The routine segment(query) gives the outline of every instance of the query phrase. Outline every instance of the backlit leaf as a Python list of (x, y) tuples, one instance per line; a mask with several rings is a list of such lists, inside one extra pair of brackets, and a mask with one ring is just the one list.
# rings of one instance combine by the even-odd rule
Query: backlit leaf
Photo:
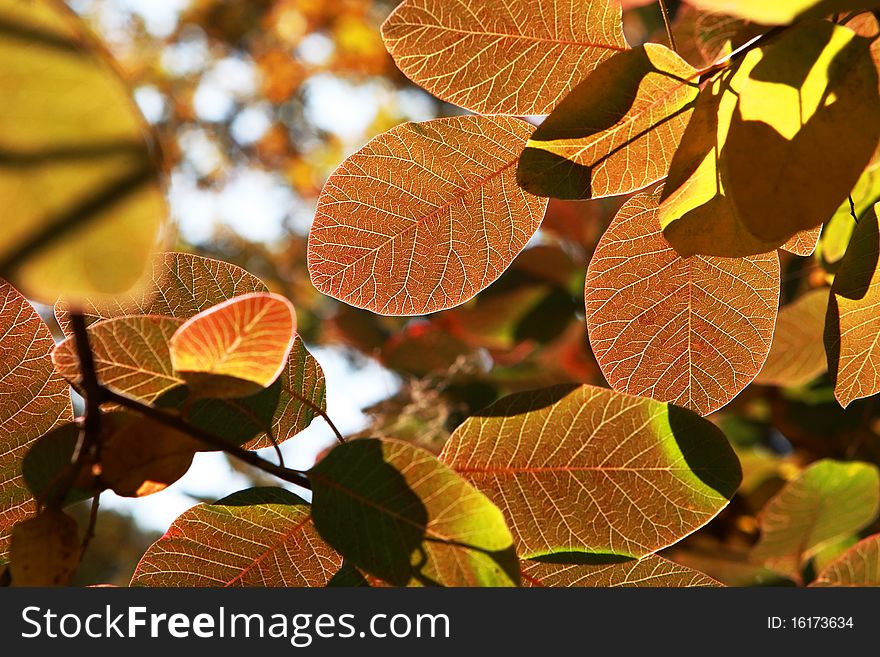
[(785, 574), (797, 575), (805, 562), (822, 546), (836, 539), (858, 531), (874, 520), (880, 507), (880, 474), (874, 465), (859, 462), (845, 463), (829, 460), (822, 460), (816, 462), (783, 488), (781, 492), (769, 501), (760, 514), (762, 537), (753, 550), (753, 557)]
[(478, 113), (525, 115), (547, 114), (563, 96), (611, 54), (626, 49), (620, 8), (616, 0), (560, 0), (550, 3), (540, 0), (455, 0), (405, 0), (381, 27), (385, 44), (400, 69), (414, 81), (437, 97)]
[(880, 8), (880, 1), (876, 0), (715, 0), (686, 0), (690, 4), (703, 9), (722, 13), (767, 25), (792, 23), (797, 19), (809, 16), (818, 17), (827, 16), (837, 13), (848, 13), (849, 11), (876, 8)]
[[(823, 228), (822, 238), (818, 246), (817, 256), (825, 267), (833, 271), (844, 256), (858, 220), (871, 210), (880, 199), (880, 166), (874, 165), (868, 167), (863, 173), (850, 194), (853, 202), (852, 207), (847, 197)], [(853, 217), (853, 208), (855, 213)]]
[(657, 222), (659, 194), (638, 194), (624, 205), (600, 241), (588, 269), (586, 284), (586, 315), (591, 346), (606, 379), (615, 390), (681, 405), (705, 415), (730, 402), (759, 372), (770, 349), (779, 296), (779, 262), (776, 252), (743, 258), (700, 256), (683, 258), (665, 241)]
[(47, 0), (1, 0), (0, 15), (3, 31), (0, 41), (0, 76), (3, 80), (4, 98), (0, 111), (0, 198), (4, 199), (5, 217), (0, 246), (0, 274), (15, 280), (30, 297), (50, 304), (62, 293), (79, 296), (97, 293), (120, 293), (134, 285), (143, 272), (156, 243), (166, 210), (157, 164), (145, 124), (124, 82), (77, 18), (62, 4)]
[(253, 293), (228, 300), (194, 316), (180, 326), (170, 340), (171, 360), (175, 373), (187, 382), (200, 397), (238, 397), (253, 394), (273, 383), (283, 372), (292, 348), (296, 332), (296, 316), (292, 304), (283, 296), (267, 293)]
[(876, 337), (880, 331), (880, 269), (877, 264), (880, 257), (880, 234), (876, 210), (872, 209), (861, 218), (834, 280), (826, 317), (824, 339), (830, 373), (834, 382), (835, 396), (845, 409), (853, 400), (873, 395), (880, 391), (880, 346)]
[(587, 199), (627, 193), (644, 187), (666, 176), (670, 162), (693, 110), (693, 104), (698, 92), (697, 71), (665, 46), (651, 43), (615, 55), (603, 63), (571, 92), (537, 129), (527, 144), (518, 166), (518, 181), (525, 190), (538, 195), (567, 199)]
[(9, 530), (14, 523), (24, 518), (32, 509), (30, 495), (21, 478), (21, 462), (33, 441), (57, 426), (72, 419), (72, 412), (67, 383), (55, 372), (50, 356), (54, 343), (50, 330), (25, 298), (7, 282), (0, 279), (0, 391), (0, 559), (7, 554)]
[(785, 386), (798, 386), (805, 385), (827, 370), (827, 361), (823, 341), (825, 318), (829, 300), (829, 288), (823, 288), (810, 291), (781, 309), (777, 321), (771, 349), (763, 368), (754, 381), (759, 384)]
[(784, 244), (780, 248), (796, 255), (803, 256), (810, 256), (816, 249), (822, 230), (822, 226), (818, 226), (812, 229), (798, 232)]
[(64, 586), (68, 583), (79, 562), (80, 556), (80, 546), (77, 523), (63, 512), (57, 509), (47, 508), (37, 516), (18, 523), (13, 529), (10, 550), (10, 570), (14, 585), (19, 586)]
[(590, 565), (582, 564), (562, 564), (533, 561), (524, 561), (522, 571), (523, 583), (527, 586), (560, 587), (669, 587), (681, 588), (688, 587), (720, 587), (720, 583), (708, 576), (655, 555), (650, 555), (638, 560), (628, 560)]
[[(174, 374), (168, 344), (172, 336), (182, 323), (182, 319), (153, 315), (132, 315), (99, 321), (88, 328), (89, 340), (93, 352), (99, 381), (110, 388), (151, 402), (168, 390), (183, 383), (182, 379)], [(78, 383), (80, 374), (74, 339), (69, 337), (58, 345), (53, 352), (52, 359), (57, 370), (72, 384)]]
[(515, 180), (515, 167), (530, 132), (528, 124), (515, 118), (467, 116), (404, 124), (380, 135), (343, 163), (330, 178), (323, 191), (309, 238), (309, 272), (316, 289), (348, 304), (389, 315), (416, 315), (438, 311), (464, 303), (498, 278), (527, 243), (539, 226), (548, 202), (522, 192)]
[(519, 568), (510, 532), (505, 525), (502, 513), (482, 494), (427, 452), (402, 442), (358, 439), (334, 448), (308, 473), (314, 490), (313, 509), (314, 522), (321, 536), (355, 566), (394, 585), (508, 586), (519, 584)]
[(212, 504), (200, 504), (181, 515), (162, 538), (151, 546), (139, 563), (131, 583), (135, 586), (194, 587), (279, 587), (324, 586), (342, 565), (342, 559), (320, 539), (313, 526), (308, 505), (293, 493), (277, 488), (256, 488), (239, 492)]
[[(73, 461), (82, 428), (78, 423), (68, 423), (52, 430), (33, 443), (22, 461), (21, 468), (24, 482), (32, 493), (35, 499), (46, 500), (60, 497), (60, 486), (66, 484), (65, 475)], [(94, 458), (86, 457), (81, 466), (64, 498), (58, 502), (67, 505), (90, 498), (102, 490), (91, 469), (95, 463)]]
[(526, 558), (552, 553), (585, 552), (638, 558), (666, 547), (705, 524), (728, 504), (741, 478), (739, 463), (721, 431), (689, 410), (592, 386), (560, 386), (506, 397), (468, 420), (454, 432), (439, 458), (481, 490), (504, 511), (517, 542), (519, 555)]
[(880, 534), (876, 534), (864, 539), (848, 550), (844, 554), (821, 570), (816, 579), (810, 586), (832, 586), (839, 587), (846, 586), (855, 587), (880, 586)]

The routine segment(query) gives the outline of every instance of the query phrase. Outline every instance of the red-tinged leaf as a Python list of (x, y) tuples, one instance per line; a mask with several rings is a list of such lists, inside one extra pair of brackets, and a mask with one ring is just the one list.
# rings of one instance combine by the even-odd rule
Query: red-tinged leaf
[(678, 541), (709, 521), (728, 504), (742, 477), (736, 457), (719, 428), (688, 410), (592, 386), (560, 386), (506, 397), (468, 420), (453, 433), (439, 458), (481, 490), (504, 511), (518, 544), (518, 554), (525, 558), (554, 553), (584, 552), (640, 558)]
[(279, 488), (256, 488), (236, 493), (213, 504), (200, 504), (181, 515), (162, 538), (150, 547), (138, 565), (131, 582), (132, 586), (189, 587), (286, 587), (325, 586), (342, 565), (342, 558), (324, 543), (314, 529), (308, 505), (294, 494)]
[(525, 190), (538, 195), (566, 199), (586, 199), (629, 193), (666, 177), (674, 153), (690, 118), (699, 89), (697, 71), (665, 46), (650, 43), (615, 55), (603, 63), (570, 93), (536, 130), (528, 142), (518, 165), (517, 180)]
[(823, 339), (825, 320), (829, 299), (829, 288), (822, 288), (808, 292), (780, 310), (773, 338), (771, 349), (763, 368), (754, 381), (759, 384), (795, 387), (805, 385), (827, 370), (827, 363)]
[(539, 226), (548, 202), (522, 192), (515, 180), (515, 167), (530, 132), (528, 123), (509, 117), (464, 116), (399, 126), (379, 136), (345, 161), (331, 176), (321, 196), (309, 239), (309, 270), (313, 284), (320, 291), (349, 304), (387, 315), (416, 315), (438, 311), (464, 303), (497, 279), (526, 245)]
[[(132, 315), (159, 315), (187, 319), (215, 305), (234, 297), (256, 292), (268, 292), (266, 286), (256, 277), (239, 267), (222, 261), (184, 253), (169, 252), (154, 255), (150, 274), (140, 287), (127, 294), (110, 297), (95, 297), (80, 304), (89, 324), (104, 319)], [(55, 314), (59, 324), (66, 334), (71, 335), (67, 303), (62, 299), (55, 305)]]
[(880, 587), (880, 534), (876, 534), (864, 539), (851, 548), (838, 558), (822, 569), (811, 586), (836, 587)]
[(786, 486), (767, 503), (760, 516), (762, 535), (752, 554), (754, 559), (786, 575), (798, 577), (803, 566), (820, 548), (837, 539), (859, 531), (876, 519), (880, 505), (880, 475), (876, 466), (859, 462), (846, 463), (829, 460), (822, 460), (814, 463)]
[(296, 316), (292, 304), (283, 296), (267, 293), (254, 293), (229, 300), (200, 313), (183, 323), (172, 337), (169, 344), (174, 371), (201, 397), (241, 397), (256, 393), (272, 384), (283, 373), (296, 336)]
[(28, 587), (64, 586), (68, 583), (79, 563), (81, 553), (77, 524), (73, 519), (60, 510), (48, 508), (35, 517), (20, 522), (13, 528), (10, 549), (10, 571), (14, 585)]
[(548, 114), (561, 98), (611, 54), (627, 49), (620, 9), (615, 0), (560, 0), (550, 3), (540, 0), (520, 0), (514, 4), (506, 0), (406, 0), (389, 17), (381, 29), (385, 44), (400, 69), (415, 82), (439, 98), (481, 114), (510, 114), (519, 116)]
[(67, 383), (55, 372), (50, 356), (54, 343), (50, 330), (25, 298), (8, 283), (0, 279), (0, 397), (0, 560), (7, 554), (10, 527), (33, 510), (30, 495), (21, 477), (21, 463), (30, 446), (35, 440), (55, 427), (73, 418)]
[[(115, 390), (151, 402), (168, 390), (182, 384), (183, 380), (174, 373), (168, 344), (174, 333), (183, 324), (183, 319), (154, 315), (132, 315), (99, 321), (87, 328), (99, 382)], [(74, 339), (69, 337), (58, 345), (53, 352), (52, 359), (57, 371), (72, 384), (77, 386), (80, 377), (79, 362)]]
[(396, 586), (510, 586), (519, 584), (519, 569), (511, 535), (499, 510), (482, 494), (429, 453), (402, 442), (359, 438), (332, 449), (308, 474), (314, 490), (313, 518), (320, 535), (356, 567)]
[(749, 384), (762, 367), (770, 349), (779, 298), (779, 260), (775, 252), (738, 259), (701, 256), (682, 258), (664, 239), (657, 220), (659, 195), (642, 193), (625, 203), (602, 238), (589, 266), (586, 283), (586, 312), (590, 343), (605, 377), (614, 390), (674, 403), (707, 415), (724, 405)]
[(618, 562), (591, 564), (571, 564), (530, 561), (523, 561), (522, 575), (524, 585), (535, 587), (655, 587), (676, 588), (699, 587), (722, 587), (721, 583), (704, 574), (655, 555), (650, 555), (638, 560), (625, 560)]
[(880, 269), (877, 264), (880, 257), (880, 233), (876, 209), (871, 209), (859, 221), (833, 283), (825, 323), (824, 342), (827, 355), (829, 372), (834, 382), (835, 397), (845, 409), (855, 399), (867, 397), (880, 392), (880, 344), (876, 338), (880, 329)]
[(816, 248), (822, 232), (822, 226), (818, 226), (812, 229), (798, 232), (784, 244), (780, 248), (791, 253), (804, 257), (812, 255)]

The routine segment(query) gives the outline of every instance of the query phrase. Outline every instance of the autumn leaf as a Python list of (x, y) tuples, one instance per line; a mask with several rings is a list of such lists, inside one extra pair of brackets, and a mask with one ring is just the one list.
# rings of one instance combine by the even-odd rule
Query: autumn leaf
[(784, 244), (780, 246), (781, 249), (800, 256), (804, 257), (812, 255), (816, 249), (822, 232), (822, 226), (818, 226), (812, 229), (798, 232)]
[(786, 575), (798, 576), (803, 565), (822, 546), (834, 540), (860, 530), (875, 519), (880, 508), (880, 474), (874, 465), (858, 462), (844, 463), (826, 459), (815, 462), (766, 504), (760, 515), (762, 536), (752, 553), (753, 558)]
[(527, 191), (538, 195), (566, 199), (586, 199), (622, 194), (640, 189), (665, 177), (673, 155), (684, 132), (698, 93), (697, 71), (665, 46), (651, 43), (616, 54), (602, 63), (562, 101), (537, 129), (528, 142), (520, 160), (517, 173), (519, 184)]
[[(93, 457), (87, 456), (81, 460), (78, 471), (70, 482), (65, 478), (74, 459), (82, 430), (80, 423), (72, 422), (57, 427), (39, 438), (31, 445), (21, 464), (21, 468), (24, 482), (37, 501), (57, 500), (59, 504), (68, 505), (91, 498), (102, 490), (93, 470), (96, 463)], [(62, 487), (69, 483), (70, 487), (65, 491)]]
[(508, 396), (465, 422), (453, 434), (439, 458), (481, 490), (504, 511), (516, 540), (520, 556), (525, 558), (554, 553), (582, 552), (639, 558), (674, 543), (705, 524), (727, 505), (741, 479), (739, 463), (721, 431), (692, 412), (652, 400), (585, 385), (580, 387), (562, 386)]
[(509, 586), (519, 584), (519, 569), (510, 532), (500, 511), (482, 494), (427, 452), (402, 442), (358, 439), (334, 448), (308, 474), (313, 486), (313, 519), (320, 535), (355, 566), (394, 585)]
[(639, 560), (627, 559), (616, 562), (592, 564), (573, 564), (531, 561), (523, 561), (522, 575), (524, 585), (529, 586), (556, 587), (654, 587), (675, 588), (696, 587), (719, 587), (723, 585), (704, 574), (655, 555), (649, 555)]
[(722, 13), (767, 25), (787, 24), (806, 17), (820, 17), (857, 10), (880, 8), (880, 3), (876, 0), (773, 0), (769, 2), (765, 0), (686, 0), (691, 4), (704, 10)]
[(343, 163), (328, 180), (320, 199), (309, 237), (308, 262), (312, 283), (319, 291), (351, 305), (387, 315), (418, 315), (446, 309), (467, 301), (498, 278), (538, 230), (547, 202), (524, 193), (515, 182), (515, 166), (529, 134), (528, 123), (509, 117), (466, 116), (403, 124), (377, 137)]
[(269, 587), (325, 586), (342, 564), (341, 558), (320, 539), (313, 526), (308, 505), (293, 493), (277, 488), (255, 488), (236, 493), (213, 504), (200, 504), (181, 515), (162, 538), (150, 547), (138, 565), (131, 582), (132, 586), (190, 587)]
[(513, 4), (506, 0), (405, 0), (389, 17), (381, 29), (387, 49), (397, 65), (410, 79), (441, 99), (481, 114), (510, 114), (520, 116), (546, 114), (580, 81), (612, 54), (627, 49), (620, 9), (615, 0), (565, 0), (549, 3), (538, 0), (521, 0)]
[(823, 339), (826, 313), (829, 301), (829, 288), (823, 288), (809, 291), (791, 303), (782, 307), (779, 313), (770, 351), (763, 368), (755, 379), (755, 383), (766, 385), (789, 386), (795, 387), (805, 385), (826, 371), (827, 363)]
[(7, 282), (0, 279), (0, 379), (3, 385), (0, 389), (0, 560), (7, 554), (9, 533), (12, 526), (33, 510), (29, 493), (22, 480), (21, 463), (27, 451), (36, 439), (73, 418), (67, 383), (55, 372), (50, 355), (55, 343), (50, 330), (25, 298)]
[[(98, 380), (109, 388), (151, 402), (168, 390), (182, 384), (183, 379), (174, 374), (168, 344), (175, 331), (184, 323), (182, 319), (153, 315), (132, 315), (102, 320), (88, 327), (89, 341), (94, 357)], [(80, 376), (79, 361), (73, 336), (58, 344), (52, 354), (52, 360), (59, 373), (73, 385), (78, 384)]]
[(365, 587), (371, 587), (368, 579), (356, 568), (344, 561), (342, 566), (332, 578), (327, 582), (327, 587), (342, 587), (346, 588)]
[(11, 572), (13, 582), (16, 586), (31, 587), (66, 586), (80, 561), (80, 546), (77, 524), (73, 519), (58, 509), (48, 508), (35, 517), (20, 522), (13, 528), (10, 548)]
[(182, 324), (169, 341), (171, 360), (176, 375), (181, 377), (198, 397), (241, 397), (256, 393), (272, 384), (283, 373), (296, 336), (296, 316), (292, 304), (280, 295), (265, 293), (253, 293), (231, 299), (199, 313)]
[(677, 404), (707, 415), (724, 405), (749, 384), (761, 368), (771, 346), (779, 294), (779, 260), (775, 253), (739, 258), (700, 256), (682, 258), (665, 240), (658, 225), (659, 194), (642, 193), (633, 197), (623, 206), (601, 239), (588, 268), (585, 293), (588, 332), (593, 351), (607, 381), (616, 390)]
[(105, 54), (73, 13), (52, 0), (1, 0), (0, 19), (5, 27), (0, 42), (0, 76), (4, 81), (4, 101), (0, 110), (0, 159), (4, 164), (0, 177), (0, 195), (4, 200), (6, 218), (0, 244), (0, 275), (14, 280), (31, 298), (50, 304), (62, 293), (79, 297), (95, 293), (121, 293), (134, 285), (145, 269), (167, 212), (159, 178), (159, 169), (147, 128), (125, 84)]
[(859, 587), (880, 586), (880, 534), (875, 534), (859, 542), (820, 571), (811, 586)]
[(846, 28), (822, 21), (809, 21), (787, 31), (765, 46), (749, 51), (737, 67), (717, 77), (700, 95), (693, 115), (672, 162), (661, 205), (660, 220), (666, 238), (682, 255), (703, 254), (735, 257), (761, 253), (785, 244), (798, 232), (813, 229), (832, 216), (870, 160), (880, 135), (880, 97), (877, 93), (877, 76), (869, 51), (869, 41)]
[(880, 330), (880, 316), (877, 311), (880, 301), (880, 271), (877, 266), (880, 255), (880, 234), (876, 210), (872, 209), (861, 218), (833, 282), (825, 323), (824, 340), (829, 370), (834, 384), (835, 397), (845, 409), (853, 400), (870, 396), (880, 392), (880, 373), (876, 364), (880, 361), (880, 347), (876, 338)]
[(880, 166), (873, 164), (864, 171), (848, 197), (824, 226), (816, 255), (827, 270), (836, 271), (845, 253), (858, 221), (867, 213), (871, 211), (880, 198)]

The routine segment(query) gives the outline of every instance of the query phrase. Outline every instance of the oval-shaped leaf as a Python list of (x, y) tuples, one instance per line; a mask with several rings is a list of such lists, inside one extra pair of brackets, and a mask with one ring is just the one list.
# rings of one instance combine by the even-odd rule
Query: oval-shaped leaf
[(779, 298), (779, 260), (775, 252), (738, 259), (701, 256), (682, 258), (664, 239), (657, 219), (659, 195), (642, 193), (633, 197), (623, 206), (600, 241), (588, 268), (585, 290), (587, 324), (591, 346), (606, 379), (615, 390), (675, 403), (706, 415), (723, 406), (749, 384), (762, 367), (770, 349)]
[(859, 531), (875, 519), (880, 508), (880, 475), (876, 466), (859, 462), (845, 463), (829, 460), (821, 460), (813, 464), (785, 486), (782, 491), (769, 501), (760, 514), (762, 536), (752, 553), (754, 558), (782, 573), (797, 577), (803, 565), (819, 549), (831, 541)]
[(315, 525), (323, 538), (355, 566), (393, 585), (507, 586), (519, 584), (519, 568), (510, 532), (505, 525), (502, 513), (482, 494), (427, 452), (402, 442), (358, 439), (334, 448), (308, 473), (314, 489), (313, 514)]
[(518, 182), (526, 190), (537, 195), (568, 199), (587, 199), (627, 193), (644, 187), (665, 177), (674, 153), (684, 132), (699, 90), (697, 71), (674, 52), (659, 44), (650, 43), (615, 55), (603, 63), (571, 92), (538, 128), (528, 142), (518, 165)]
[(172, 364), (176, 375), (180, 376), (200, 397), (239, 397), (254, 394), (272, 384), (284, 370), (296, 336), (296, 318), (293, 306), (287, 299), (279, 295), (266, 293), (255, 293), (231, 299), (202, 312), (183, 323), (174, 334), (169, 343)]
[(768, 385), (787, 386), (798, 386), (805, 385), (827, 370), (827, 362), (823, 340), (826, 313), (829, 300), (829, 288), (824, 288), (809, 291), (780, 310), (769, 354), (762, 370), (755, 379), (756, 383)]
[(123, 80), (76, 16), (64, 6), (49, 0), (22, 3), (15, 0), (1, 0), (0, 19), (5, 27), (0, 42), (0, 76), (4, 81), (4, 100), (0, 109), (0, 162), (0, 194), (6, 210), (0, 245), (0, 275), (14, 279), (30, 297), (51, 304), (63, 293), (81, 296), (99, 292), (120, 293), (134, 285), (147, 265), (166, 214), (164, 195), (159, 184), (159, 168), (146, 125)]
[(520, 0), (514, 4), (504, 0), (406, 0), (389, 17), (381, 29), (386, 46), (400, 69), (415, 82), (439, 98), (481, 114), (510, 114), (519, 116), (547, 114), (561, 98), (601, 62), (613, 53), (626, 49), (620, 6), (616, 0), (565, 0), (548, 3), (541, 0)]
[(560, 386), (506, 397), (465, 422), (453, 434), (439, 458), (479, 488), (504, 511), (518, 543), (518, 554), (526, 558), (553, 553), (582, 552), (639, 558), (670, 545), (704, 525), (726, 506), (742, 479), (737, 458), (719, 429), (688, 410), (592, 386)]
[(10, 550), (10, 570), (13, 582), (17, 586), (62, 586), (67, 585), (80, 561), (81, 550), (76, 521), (58, 509), (46, 508), (37, 516), (18, 523), (13, 529)]
[[(169, 348), (170, 339), (183, 322), (183, 319), (153, 315), (132, 315), (100, 321), (88, 327), (89, 342), (94, 356), (96, 372), (101, 383), (117, 391), (151, 402), (167, 391), (183, 383), (183, 379), (174, 373)], [(80, 376), (79, 361), (73, 336), (58, 344), (52, 354), (52, 359), (57, 371), (72, 384), (78, 384)]]
[(14, 523), (24, 518), (32, 509), (29, 493), (22, 480), (21, 463), (29, 447), (35, 440), (55, 427), (72, 419), (72, 410), (67, 383), (55, 372), (50, 356), (54, 343), (51, 332), (27, 300), (10, 284), (0, 278), (0, 380), (2, 384), (0, 388), (0, 559), (7, 554), (9, 530)]
[(320, 291), (346, 303), (386, 315), (416, 315), (438, 311), (464, 303), (497, 279), (526, 245), (539, 226), (548, 202), (525, 193), (515, 182), (515, 167), (530, 132), (527, 122), (508, 117), (463, 116), (401, 125), (375, 138), (360, 151), (348, 158), (331, 176), (322, 193), (309, 237), (308, 264), (313, 285)]
[(593, 564), (595, 565), (550, 563), (535, 561), (524, 561), (522, 571), (524, 586), (561, 587), (655, 587), (674, 588), (697, 587), (719, 587), (723, 585), (707, 575), (655, 555), (650, 555), (638, 560), (624, 560), (620, 562)]
[(880, 587), (880, 534), (875, 534), (864, 539), (855, 545), (838, 558), (826, 566), (819, 574), (811, 586), (858, 587)]
[(687, 0), (690, 4), (708, 11), (714, 11), (767, 25), (792, 23), (797, 19), (809, 16), (821, 17), (839, 13), (880, 7), (878, 0), (773, 0), (769, 2), (762, 0)]
[(150, 547), (138, 565), (131, 582), (132, 586), (197, 587), (282, 587), (325, 586), (342, 565), (342, 559), (320, 539), (313, 526), (308, 505), (294, 494), (279, 488), (255, 488), (236, 493), (213, 504), (200, 504), (181, 515), (162, 538)]
[(880, 266), (880, 235), (876, 210), (872, 208), (859, 221), (834, 280), (826, 316), (824, 339), (829, 372), (834, 382), (835, 397), (845, 409), (853, 400), (870, 396), (880, 392), (880, 346), (876, 337), (880, 331)]
[(60, 499), (62, 491), (60, 487), (68, 483), (65, 476), (73, 461), (82, 428), (78, 423), (68, 423), (55, 428), (35, 441), (30, 447), (22, 462), (21, 468), (24, 481), (34, 498), (46, 501), (52, 499), (66, 505), (91, 498), (102, 489), (93, 472), (95, 461), (91, 456), (82, 459), (81, 465), (63, 499)]

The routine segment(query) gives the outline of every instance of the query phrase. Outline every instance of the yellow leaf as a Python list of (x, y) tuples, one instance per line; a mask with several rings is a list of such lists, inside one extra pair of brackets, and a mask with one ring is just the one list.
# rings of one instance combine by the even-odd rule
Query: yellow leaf
[(766, 25), (787, 24), (808, 16), (819, 17), (855, 10), (880, 8), (880, 3), (876, 0), (686, 0), (691, 4), (702, 9), (738, 17)]
[(17, 586), (62, 586), (68, 584), (79, 562), (80, 556), (80, 546), (76, 522), (60, 510), (48, 508), (35, 517), (18, 523), (13, 529), (10, 550), (11, 572), (13, 583)]

